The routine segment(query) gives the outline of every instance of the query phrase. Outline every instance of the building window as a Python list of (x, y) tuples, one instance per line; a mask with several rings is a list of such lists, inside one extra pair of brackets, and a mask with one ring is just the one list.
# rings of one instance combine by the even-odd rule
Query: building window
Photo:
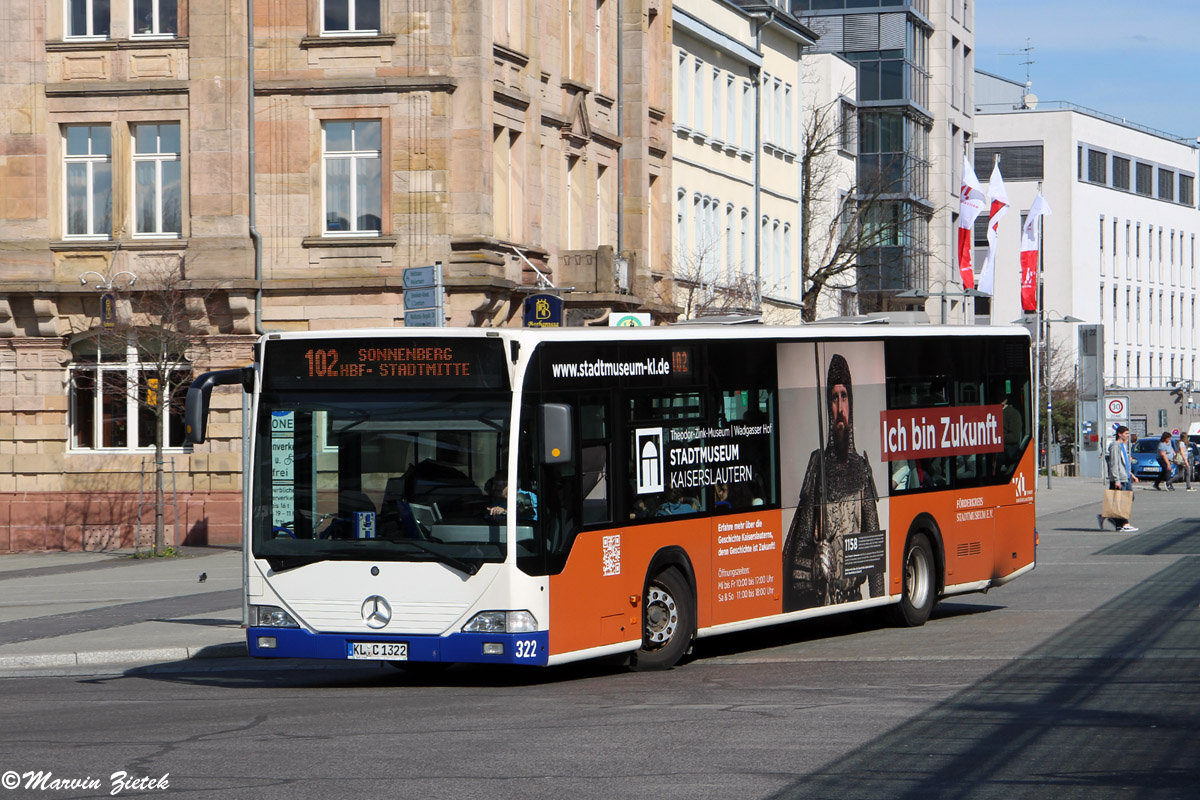
[(1174, 184), (1175, 172), (1159, 168), (1158, 173), (1159, 184), (1158, 187), (1158, 198), (1163, 200), (1174, 201)]
[(1194, 203), (1193, 193), (1194, 177), (1180, 174), (1179, 179), (1179, 202), (1186, 205), (1190, 206)]
[(325, 235), (349, 234), (378, 235), (381, 231), (382, 200), (381, 155), (381, 122), (377, 120), (348, 121), (325, 121), (323, 128), (323, 141), (325, 217)]
[(1107, 153), (1090, 149), (1088, 151), (1088, 180), (1092, 183), (1107, 184)]
[(135, 235), (176, 236), (181, 234), (182, 208), (180, 126), (177, 122), (157, 124), (138, 124), (133, 127), (134, 153), (134, 199)]
[(1153, 169), (1152, 165), (1143, 163), (1137, 163), (1136, 168), (1136, 193), (1148, 196), (1152, 195), (1153, 189)]
[(112, 230), (112, 162), (111, 131), (108, 125), (64, 126), (65, 237), (109, 238)]
[(736, 146), (737, 138), (737, 98), (738, 92), (734, 77), (729, 75), (726, 82), (727, 126), (725, 141), (729, 146)]
[(974, 166), (978, 176), (990, 175), (996, 156), (1000, 156), (1000, 163), (1005, 182), (1042, 180), (1044, 176), (1044, 147), (1041, 143), (1035, 145), (993, 146), (977, 145), (974, 152)]
[[(157, 393), (163, 389), (172, 392), (166, 403), (162, 427), (164, 447), (181, 447), (184, 442), (183, 407), (186, 394), (187, 370), (172, 370), (166, 381), (160, 371), (166, 362), (155, 354), (144, 353), (134, 337), (103, 336), (80, 340), (72, 347), (73, 363), (70, 369), (71, 393), (71, 447), (80, 450), (143, 450), (153, 448), (155, 443)], [(174, 364), (184, 364), (181, 356), (167, 359)]]
[(839, 124), (839, 149), (853, 156), (857, 151), (857, 110), (853, 104), (845, 100), (841, 100), (839, 104), (840, 119)]
[(676, 95), (675, 99), (676, 107), (676, 121), (679, 126), (690, 127), (690, 110), (689, 106), (690, 94), (690, 87), (689, 82), (691, 74), (688, 63), (689, 56), (681, 50), (678, 54), (678, 66)]
[(133, 0), (133, 35), (138, 36), (174, 36), (178, 33), (177, 20), (177, 0)]
[(724, 126), (722, 115), (724, 103), (722, 92), (724, 86), (719, 69), (714, 67), (712, 73), (712, 101), (711, 134), (713, 139), (720, 139)]
[(1113, 156), (1113, 184), (1114, 188), (1128, 191), (1130, 188), (1130, 169), (1131, 163), (1129, 159)]
[(380, 12), (379, 7), (379, 0), (323, 0), (322, 33), (328, 35), (373, 35), (379, 33)]
[(689, 244), (687, 237), (687, 221), (685, 213), (686, 190), (681, 187), (677, 189), (676, 202), (676, 237), (677, 243), (676, 258), (681, 268), (687, 255)]
[(752, 152), (755, 148), (754, 99), (751, 84), (743, 81), (742, 88), (742, 150)]
[(67, 38), (94, 38), (98, 39), (107, 38), (110, 33), (110, 0), (66, 0), (67, 32)]

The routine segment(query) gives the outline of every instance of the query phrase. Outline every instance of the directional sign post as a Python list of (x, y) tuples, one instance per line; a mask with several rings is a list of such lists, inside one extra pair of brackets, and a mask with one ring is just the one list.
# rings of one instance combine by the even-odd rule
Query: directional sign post
[(441, 307), (441, 287), (431, 287), (430, 288), (408, 289), (404, 291), (403, 295), (405, 311)]
[(440, 327), (444, 325), (443, 288), (442, 262), (438, 262), (432, 266), (406, 268), (403, 272), (404, 305), (405, 311), (404, 323), (406, 327)]

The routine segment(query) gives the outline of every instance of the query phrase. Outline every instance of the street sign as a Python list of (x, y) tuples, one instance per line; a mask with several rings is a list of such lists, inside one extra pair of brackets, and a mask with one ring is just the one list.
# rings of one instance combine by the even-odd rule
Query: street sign
[(402, 281), (404, 290), (440, 286), (442, 282), (442, 274), (441, 264), (439, 263), (433, 266), (404, 268)]
[(1106, 417), (1110, 420), (1124, 420), (1128, 419), (1128, 397), (1108, 397), (1106, 400)]
[(438, 327), (442, 326), (442, 311), (439, 307), (432, 309), (426, 309), (406, 311), (404, 318), (404, 323), (406, 327)]
[(648, 313), (614, 313), (609, 316), (609, 327), (638, 327), (651, 325), (651, 315)]
[(420, 309), (429, 309), (441, 307), (441, 286), (407, 289), (403, 292), (404, 307), (406, 311)]

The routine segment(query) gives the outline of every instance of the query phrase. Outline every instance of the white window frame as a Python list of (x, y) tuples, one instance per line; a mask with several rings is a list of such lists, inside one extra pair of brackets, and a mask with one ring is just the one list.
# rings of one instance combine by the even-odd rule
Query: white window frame
[[(140, 33), (134, 32), (136, 16), (136, 4), (139, 0), (129, 0), (130, 16), (130, 37), (137, 39), (170, 39), (178, 37), (178, 22), (179, 0), (146, 0), (152, 5), (151, 14), (151, 31)], [(161, 9), (164, 3), (174, 3), (176, 10), (176, 31), (162, 31)]]
[[(112, 131), (110, 126), (80, 125), (62, 125), (63, 180), (62, 203), (63, 223), (62, 227), (64, 240), (87, 240), (106, 241), (111, 239), (112, 197), (111, 185), (113, 181), (112, 158)], [(73, 164), (84, 164), (86, 169), (86, 214), (87, 220), (85, 233), (70, 233), (69, 191), (69, 167)], [(109, 129), (109, 154), (84, 154), (68, 155), (68, 129), (73, 127), (95, 128), (104, 127)], [(95, 165), (99, 163), (109, 164), (110, 187), (109, 206), (110, 230), (98, 232), (95, 218), (94, 185)], [(88, 142), (88, 150), (92, 150), (92, 139), (89, 131)]]
[[(377, 36), (382, 32), (377, 29), (357, 29), (357, 7), (360, 2), (375, 2), (379, 6), (378, 13), (382, 25), (383, 13), (383, 0), (321, 0), (320, 11), (321, 36)], [(347, 14), (348, 26), (347, 30), (326, 30), (325, 25), (325, 10), (327, 3), (344, 3), (347, 8)]]
[(689, 63), (689, 56), (681, 49), (678, 53), (678, 69), (676, 93), (676, 123), (679, 127), (691, 129), (690, 109), (690, 87), (691, 71)]
[(725, 138), (727, 146), (735, 147), (738, 140), (737, 135), (737, 85), (733, 74), (728, 74), (726, 79), (727, 127)]
[(63, 0), (64, 15), (63, 20), (64, 39), (73, 41), (88, 40), (107, 40), (111, 35), (111, 0), (109, 4), (110, 21), (109, 19), (109, 33), (95, 33), (95, 0), (85, 0), (85, 18), (87, 32), (83, 34), (71, 34), (72, 10), (72, 0)]
[[(330, 123), (351, 123), (374, 122), (380, 125), (380, 144), (382, 148), (382, 121), (378, 119), (326, 119), (321, 122), (321, 219), (323, 237), (361, 237), (382, 235), (382, 230), (357, 229), (359, 213), (357, 170), (359, 163), (373, 159), (382, 161), (382, 149), (374, 150), (356, 149), (356, 142), (352, 142), (352, 149), (348, 151), (329, 151), (327, 147), (326, 134), (326, 126)], [(348, 222), (350, 226), (346, 231), (328, 229), (328, 172), (329, 162), (339, 160), (350, 160), (350, 204)], [(381, 226), (383, 221), (382, 184), (380, 190), (380, 206), (378, 210)], [(352, 128), (352, 141), (358, 135)]]
[[(140, 405), (137, 393), (141, 391), (141, 373), (154, 371), (159, 364), (139, 360), (136, 335), (131, 333), (126, 340), (123, 360), (93, 363), (72, 363), (69, 369), (70, 387), (70, 420), (69, 451), (73, 453), (143, 453), (154, 452), (154, 444), (138, 445), (141, 421)], [(104, 446), (104, 377), (105, 372), (124, 374), (116, 381), (123, 381), (126, 444), (118, 446)], [(89, 401), (92, 405), (92, 447), (78, 445), (80, 418), (79, 399), (75, 391), (77, 376), (83, 372), (90, 372), (95, 376), (92, 396)], [(171, 445), (169, 440), (171, 414), (168, 407), (168, 412), (161, 421), (166, 428), (163, 432), (163, 447), (165, 452), (184, 452), (185, 446), (182, 437), (178, 445)], [(82, 337), (72, 344), (73, 350), (84, 342), (91, 341), (103, 346), (111, 342), (100, 343), (96, 335)], [(180, 364), (180, 371), (190, 371), (190, 365)], [(184, 387), (175, 387), (175, 393), (187, 392)], [(182, 417), (182, 410), (177, 416)]]
[[(132, 208), (133, 238), (180, 238), (183, 231), (167, 231), (163, 229), (164, 186), (163, 179), (163, 165), (167, 163), (180, 163), (179, 203), (180, 209), (180, 229), (183, 225), (183, 173), (181, 159), (181, 152), (165, 152), (141, 153), (137, 152), (137, 129), (143, 125), (153, 125), (157, 127), (173, 124), (179, 131), (180, 151), (182, 151), (182, 125), (178, 122), (167, 121), (156, 123), (138, 123), (131, 126), (130, 131), (132, 158), (131, 183)], [(138, 231), (137, 226), (140, 219), (137, 175), (138, 164), (149, 163), (154, 166), (155, 218), (153, 231)]]

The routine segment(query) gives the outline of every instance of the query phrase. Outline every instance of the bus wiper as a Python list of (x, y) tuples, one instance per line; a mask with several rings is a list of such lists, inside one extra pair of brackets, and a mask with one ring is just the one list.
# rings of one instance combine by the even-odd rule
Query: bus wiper
[(438, 561), (461, 571), (469, 575), (475, 575), (479, 569), (479, 565), (441, 552), (418, 540), (412, 539), (404, 539), (393, 542), (396, 544), (405, 544), (410, 545), (431, 555)]

